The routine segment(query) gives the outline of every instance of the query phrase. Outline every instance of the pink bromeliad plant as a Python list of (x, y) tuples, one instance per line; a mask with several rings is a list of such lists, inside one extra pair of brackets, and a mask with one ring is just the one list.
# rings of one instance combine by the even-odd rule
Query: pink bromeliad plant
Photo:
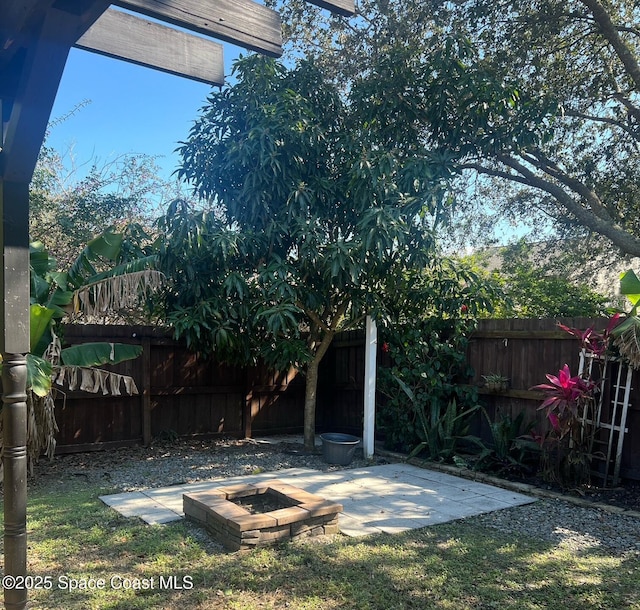
[(549, 383), (536, 385), (532, 389), (540, 390), (546, 395), (539, 409), (547, 409), (547, 416), (555, 432), (562, 438), (569, 432), (579, 415), (579, 411), (588, 401), (592, 401), (597, 387), (591, 379), (585, 379), (578, 375), (572, 376), (568, 365), (566, 363), (563, 368), (559, 370), (558, 375), (546, 374)]

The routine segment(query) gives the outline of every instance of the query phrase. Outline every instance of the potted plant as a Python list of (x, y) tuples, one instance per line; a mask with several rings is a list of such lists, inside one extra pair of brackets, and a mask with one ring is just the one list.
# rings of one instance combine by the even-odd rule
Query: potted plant
[(508, 387), (508, 378), (496, 373), (492, 373), (490, 374), (482, 376), (485, 381), (485, 386), (489, 391), (494, 392), (505, 391)]

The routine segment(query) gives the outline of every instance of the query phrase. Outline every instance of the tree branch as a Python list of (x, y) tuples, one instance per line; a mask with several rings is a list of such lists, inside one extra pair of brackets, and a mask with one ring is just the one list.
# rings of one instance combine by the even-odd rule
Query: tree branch
[(536, 150), (528, 155), (525, 154), (521, 155), (525, 161), (536, 167), (558, 181), (563, 184), (579, 196), (582, 200), (586, 202), (593, 213), (606, 222), (614, 222), (614, 220), (596, 193), (579, 180), (570, 176), (565, 172), (555, 163), (549, 159), (540, 150)]
[(583, 113), (577, 112), (565, 111), (565, 115), (571, 117), (597, 122), (608, 124), (621, 129), (631, 136), (636, 140), (640, 139), (640, 132), (631, 128), (618, 120), (607, 117), (602, 117), (594, 116)]
[(640, 37), (640, 30), (636, 28), (632, 27), (624, 26), (616, 26), (616, 28), (619, 32), (623, 32), (632, 34), (636, 36)]
[(602, 35), (608, 40), (622, 63), (627, 73), (632, 80), (637, 90), (640, 90), (640, 67), (633, 53), (619, 35), (619, 29), (614, 24), (606, 8), (597, 0), (580, 0), (589, 10), (592, 14), (601, 31)]
[(324, 332), (329, 332), (330, 328), (321, 318), (314, 310), (307, 308), (300, 302), (296, 305), (304, 311), (304, 312), (312, 322), (314, 324)]
[(623, 105), (627, 110), (630, 116), (633, 116), (640, 124), (640, 109), (629, 100), (626, 96), (621, 93), (616, 93), (613, 97)]
[(479, 173), (505, 179), (544, 191), (550, 195), (563, 207), (582, 224), (592, 231), (604, 236), (626, 253), (632, 256), (640, 256), (640, 240), (612, 222), (608, 222), (600, 218), (584, 207), (558, 185), (537, 175), (520, 163), (513, 159), (501, 154), (496, 160), (514, 170), (517, 174), (495, 168), (486, 167), (478, 163), (467, 163), (461, 166), (462, 169), (473, 169)]

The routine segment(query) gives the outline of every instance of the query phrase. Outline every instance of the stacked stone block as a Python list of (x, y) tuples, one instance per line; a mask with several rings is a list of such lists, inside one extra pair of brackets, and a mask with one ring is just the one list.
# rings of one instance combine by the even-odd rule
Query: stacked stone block
[[(237, 551), (280, 542), (303, 536), (316, 536), (339, 533), (338, 516), (343, 509), (342, 505), (328, 501), (318, 496), (277, 480), (273, 480), (260, 484), (245, 484), (221, 487), (205, 492), (183, 494), (183, 506), (185, 517), (205, 527), (214, 538), (230, 550)], [(270, 494), (287, 506), (269, 512), (253, 514), (247, 509), (233, 502), (233, 500), (259, 494)]]

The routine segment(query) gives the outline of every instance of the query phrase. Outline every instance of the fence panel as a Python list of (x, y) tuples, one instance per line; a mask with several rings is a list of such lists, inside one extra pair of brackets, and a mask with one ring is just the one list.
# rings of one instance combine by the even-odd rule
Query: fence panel
[[(585, 329), (593, 326), (600, 330), (606, 327), (608, 319), (570, 318), (558, 320), (481, 320), (470, 342), (467, 357), (475, 372), (473, 383), (482, 386), (482, 376), (491, 373), (502, 374), (510, 379), (509, 389), (503, 392), (493, 393), (480, 389), (482, 401), (493, 418), (503, 415), (514, 417), (525, 410), (527, 421), (535, 422), (535, 429), (539, 432), (544, 432), (550, 428), (543, 412), (538, 410), (543, 394), (531, 390), (532, 386), (546, 382), (546, 373), (556, 374), (564, 364), (568, 364), (572, 374), (577, 374), (579, 358), (580, 344), (576, 338), (557, 327), (558, 321), (571, 328)], [(627, 426), (629, 431), (625, 438), (621, 473), (624, 477), (640, 479), (640, 375), (635, 371), (632, 386), (631, 403)], [(484, 436), (488, 433), (486, 421), (477, 421), (474, 432)]]
[[(163, 434), (244, 436), (290, 432), (300, 433), (303, 429), (304, 377), (295, 371), (272, 373), (261, 367), (252, 368), (232, 367), (199, 358), (164, 330), (151, 327), (136, 327), (88, 325), (66, 327), (65, 342), (72, 344), (90, 341), (114, 341), (139, 344), (145, 349), (142, 358), (113, 367), (115, 371), (133, 376), (140, 391), (139, 396), (98, 396), (82, 392), (67, 392), (66, 401), (57, 400), (56, 415), (60, 429), (58, 440), (59, 452), (86, 450), (126, 444), (146, 443)], [(546, 373), (556, 373), (566, 362), (573, 373), (577, 372), (579, 345), (577, 340), (557, 327), (557, 320), (481, 320), (469, 343), (466, 358), (475, 372), (471, 382), (479, 387), (481, 398), (491, 416), (505, 414), (514, 417), (523, 409), (541, 432), (548, 427), (544, 414), (538, 410), (542, 394), (531, 390), (532, 386), (545, 382)], [(363, 418), (364, 358), (364, 331), (352, 331), (338, 335), (320, 367), (316, 420), (317, 432), (333, 430), (361, 435)], [(622, 469), (623, 476), (640, 479), (640, 377), (635, 372), (628, 423), (629, 432), (625, 438)], [(510, 378), (509, 389), (497, 394), (484, 391), (482, 375), (498, 373)], [(608, 321), (574, 318), (561, 320), (567, 326), (579, 328), (604, 328)], [(473, 432), (487, 434), (486, 423), (479, 419)]]

